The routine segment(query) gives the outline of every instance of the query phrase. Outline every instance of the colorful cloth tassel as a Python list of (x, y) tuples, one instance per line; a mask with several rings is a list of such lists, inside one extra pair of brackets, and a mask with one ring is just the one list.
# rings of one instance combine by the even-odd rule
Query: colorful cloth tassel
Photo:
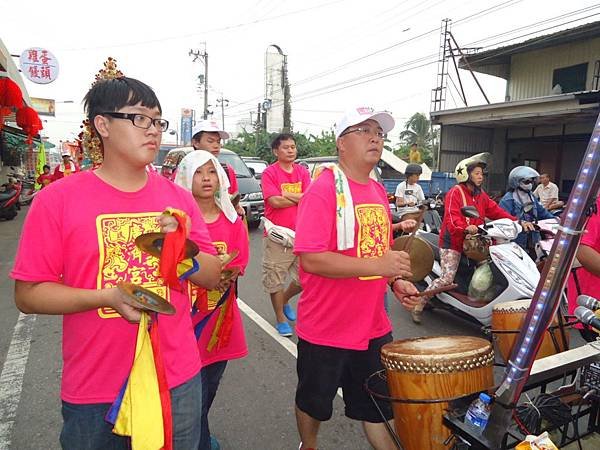
[(119, 394), (106, 416), (106, 420), (114, 425), (113, 433), (123, 436), (131, 437), (132, 450), (172, 450), (172, 428), (170, 395), (166, 381), (164, 366), (160, 353), (158, 338), (158, 328), (156, 316), (148, 332), (149, 315), (143, 312), (139, 325), (134, 360), (130, 373)]

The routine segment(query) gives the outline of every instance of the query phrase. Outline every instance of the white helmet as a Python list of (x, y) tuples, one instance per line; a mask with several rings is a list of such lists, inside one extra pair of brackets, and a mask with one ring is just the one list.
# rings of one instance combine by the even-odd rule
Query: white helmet
[(530, 167), (526, 166), (518, 166), (511, 170), (508, 179), (508, 183), (509, 189), (514, 190), (520, 187), (526, 191), (532, 190), (534, 184), (539, 176), (539, 173), (534, 169)]
[(458, 183), (462, 183), (468, 181), (470, 172), (476, 167), (479, 166), (486, 170), (487, 168), (487, 163), (491, 153), (485, 152), (482, 153), (476, 154), (459, 162), (455, 169), (454, 176)]

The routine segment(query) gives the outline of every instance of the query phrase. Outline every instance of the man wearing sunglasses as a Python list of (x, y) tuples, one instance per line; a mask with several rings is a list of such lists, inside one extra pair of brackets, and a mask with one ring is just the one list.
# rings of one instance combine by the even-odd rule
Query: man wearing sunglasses
[(535, 169), (527, 166), (518, 166), (511, 170), (508, 179), (508, 190), (499, 203), (499, 206), (519, 220), (523, 230), (517, 237), (515, 241), (521, 247), (535, 256), (533, 249), (535, 245), (541, 238), (539, 232), (535, 230), (534, 223), (539, 220), (555, 218), (538, 200), (533, 193), (539, 174)]

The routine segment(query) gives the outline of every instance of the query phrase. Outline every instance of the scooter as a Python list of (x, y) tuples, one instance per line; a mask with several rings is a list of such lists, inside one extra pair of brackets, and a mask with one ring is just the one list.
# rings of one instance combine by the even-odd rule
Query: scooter
[(5, 192), (0, 192), (0, 219), (11, 220), (15, 218), (17, 214), (18, 203), (22, 188), (20, 183), (16, 182), (17, 183), (7, 183)]
[[(462, 255), (454, 282), (459, 285), (456, 290), (437, 294), (429, 304), (433, 307), (443, 307), (471, 320), (474, 320), (484, 325), (490, 325), (494, 306), (504, 302), (522, 299), (531, 299), (540, 279), (540, 274), (534, 262), (521, 247), (512, 242), (521, 230), (520, 224), (507, 219), (499, 219), (480, 226), (478, 236), (489, 244), (487, 259), (477, 263)], [(418, 231), (418, 236), (426, 240), (434, 251), (435, 259), (432, 271), (423, 282), (428, 285), (441, 275), (440, 256), (438, 244), (439, 235)], [(466, 217), (476, 218), (480, 216), (474, 207), (466, 206), (460, 209)]]

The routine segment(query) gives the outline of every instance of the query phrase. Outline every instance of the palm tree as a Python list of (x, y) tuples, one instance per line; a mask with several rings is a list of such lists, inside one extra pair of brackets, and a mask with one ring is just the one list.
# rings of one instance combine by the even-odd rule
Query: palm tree
[(437, 131), (433, 131), (431, 127), (431, 123), (427, 116), (421, 113), (417, 112), (410, 117), (405, 124), (405, 128), (400, 134), (400, 145), (397, 151), (400, 157), (408, 157), (408, 149), (411, 145), (416, 143), (418, 148), (422, 149), (422, 154), (423, 162), (431, 166), (432, 162), (432, 156), (434, 153), (434, 147), (437, 136)]
[(432, 149), (433, 139), (433, 134), (431, 128), (431, 122), (424, 114), (417, 112), (411, 116), (405, 124), (405, 130), (400, 133), (400, 139), (402, 144), (409, 146), (416, 143), (419, 148), (430, 150)]

